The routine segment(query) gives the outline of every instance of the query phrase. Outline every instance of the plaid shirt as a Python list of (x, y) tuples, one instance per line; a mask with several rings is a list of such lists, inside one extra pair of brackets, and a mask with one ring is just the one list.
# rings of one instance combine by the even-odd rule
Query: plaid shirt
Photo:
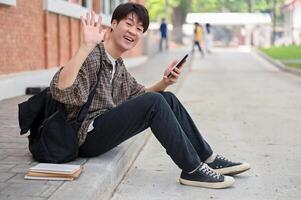
[(50, 88), (53, 98), (65, 104), (65, 107), (68, 114), (68, 119), (74, 119), (79, 111), (82, 105), (87, 101), (89, 93), (93, 88), (97, 81), (97, 73), (100, 68), (100, 79), (94, 97), (90, 106), (89, 111), (78, 133), (79, 145), (82, 145), (85, 141), (90, 123), (98, 116), (131, 98), (142, 94), (146, 92), (145, 87), (136, 81), (125, 68), (122, 58), (118, 58), (116, 61), (116, 71), (113, 78), (112, 83), (110, 83), (113, 67), (105, 51), (103, 44), (99, 43), (89, 55), (81, 67), (77, 76), (73, 84), (69, 87), (62, 90), (58, 88), (58, 81), (60, 72), (62, 68), (55, 74), (50, 84)]

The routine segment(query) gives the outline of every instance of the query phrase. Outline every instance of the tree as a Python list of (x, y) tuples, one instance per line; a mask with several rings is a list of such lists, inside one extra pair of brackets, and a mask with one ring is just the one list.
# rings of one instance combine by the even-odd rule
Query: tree
[(172, 34), (173, 36), (173, 40), (177, 43), (181, 44), (184, 42), (182, 41), (183, 35), (182, 26), (185, 22), (186, 16), (189, 11), (190, 11), (191, 1), (192, 0), (169, 0), (169, 4), (172, 8), (172, 18), (173, 30)]
[(146, 2), (146, 6), (148, 10), (151, 22), (152, 21), (157, 21), (163, 17), (169, 19), (170, 17), (169, 11), (168, 4), (167, 0), (147, 0)]
[(173, 40), (178, 43), (182, 43), (182, 39), (183, 35), (182, 30), (182, 26), (185, 22), (186, 16), (187, 14), (190, 10), (190, 6), (191, 0), (147, 0), (146, 2), (146, 6), (149, 12), (150, 17), (151, 21), (158, 21), (163, 17), (171, 21), (173, 26), (173, 30), (172, 34), (173, 36)]

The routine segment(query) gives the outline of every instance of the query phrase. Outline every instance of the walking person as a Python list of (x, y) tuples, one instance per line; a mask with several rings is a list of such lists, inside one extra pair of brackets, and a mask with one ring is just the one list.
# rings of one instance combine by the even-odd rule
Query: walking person
[[(101, 27), (101, 16), (95, 24), (95, 13), (88, 13), (86, 19), (81, 18), (82, 24), (82, 40), (79, 48), (75, 55), (54, 75), (50, 86), (53, 97), (64, 104), (70, 119), (75, 118), (80, 108), (87, 100), (90, 92), (99, 80), (88, 114), (78, 133), (79, 145), (79, 157), (91, 157), (100, 155), (108, 151), (124, 141), (150, 127), (154, 135), (166, 150), (167, 153), (178, 167), (183, 170), (180, 176), (180, 183), (187, 185), (212, 188), (225, 188), (230, 186), (234, 183), (234, 179), (228, 175), (238, 174), (249, 169), (249, 164), (231, 161), (213, 151), (211, 147), (202, 136), (189, 114), (174, 94), (164, 90), (169, 86), (176, 83), (181, 73), (180, 69), (169, 70), (177, 61), (172, 62), (165, 71), (162, 79), (150, 87), (146, 87), (136, 81), (126, 69), (121, 55), (135, 46), (149, 26), (149, 18), (147, 10), (142, 5), (133, 3), (125, 3), (118, 6), (112, 14), (111, 27), (106, 33)], [(169, 72), (173, 76), (168, 76)]]
[(202, 26), (198, 23), (197, 22), (193, 25), (195, 25), (194, 30), (194, 40), (192, 50), (193, 53), (196, 45), (197, 46), (199, 50), (202, 55), (203, 58), (205, 55), (204, 51), (202, 47), (204, 42), (204, 32)]
[(165, 48), (167, 51), (168, 47), (168, 36), (167, 38), (168, 30), (167, 24), (164, 17), (163, 19), (162, 17), (162, 20), (160, 26), (160, 39), (159, 50), (162, 51), (163, 47), (163, 43), (165, 43)]
[(212, 42), (213, 38), (212, 31), (212, 26), (208, 23), (205, 24), (206, 29), (205, 40), (205, 48), (207, 53), (211, 53), (212, 52), (211, 48), (212, 50)]

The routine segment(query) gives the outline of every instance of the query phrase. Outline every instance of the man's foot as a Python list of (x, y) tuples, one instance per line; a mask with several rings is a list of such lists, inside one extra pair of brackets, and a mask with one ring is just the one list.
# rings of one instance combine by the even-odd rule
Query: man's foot
[(190, 174), (186, 172), (182, 171), (179, 181), (181, 184), (185, 185), (202, 187), (209, 188), (214, 188), (216, 189), (221, 188), (225, 188), (229, 187), (234, 184), (234, 180), (233, 178), (228, 176), (224, 176), (216, 172), (209, 167), (204, 163), (194, 172)]
[(209, 167), (213, 169), (219, 173), (225, 175), (235, 175), (246, 171), (250, 169), (250, 165), (247, 163), (241, 163), (233, 162), (224, 157), (220, 155), (217, 155), (214, 161), (210, 163), (207, 163)]

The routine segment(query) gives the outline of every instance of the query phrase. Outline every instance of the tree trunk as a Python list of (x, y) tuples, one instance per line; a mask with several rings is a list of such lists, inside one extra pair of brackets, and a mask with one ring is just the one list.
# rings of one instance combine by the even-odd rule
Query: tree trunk
[(277, 20), (276, 16), (277, 0), (273, 0), (273, 12), (272, 27), (272, 37), (271, 39), (272, 41), (271, 42), (273, 46), (275, 44), (276, 36), (276, 26)]
[(186, 16), (184, 12), (183, 11), (180, 6), (176, 6), (178, 7), (173, 7), (172, 19), (173, 29), (172, 33), (173, 39), (173, 41), (179, 44), (183, 44), (183, 35), (182, 26), (185, 22), (185, 18)]
[(253, 0), (249, 0), (247, 1), (248, 7), (248, 12), (251, 13), (252, 13), (253, 9)]

